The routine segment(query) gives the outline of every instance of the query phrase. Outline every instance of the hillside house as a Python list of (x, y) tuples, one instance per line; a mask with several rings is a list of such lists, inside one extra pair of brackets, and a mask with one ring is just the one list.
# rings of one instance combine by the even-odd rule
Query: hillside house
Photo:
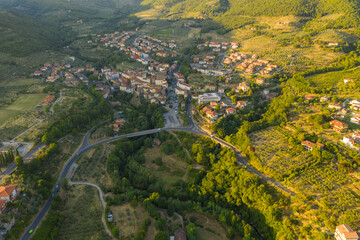
[(359, 115), (352, 117), (350, 120), (350, 122), (360, 125), (360, 115)]
[(0, 200), (4, 200), (8, 202), (8, 201), (12, 201), (16, 198), (17, 194), (17, 190), (16, 189), (17, 185), (9, 185), (7, 186), (1, 186), (0, 189)]
[(210, 102), (210, 107), (214, 109), (218, 104), (217, 102)]
[(343, 140), (343, 143), (347, 145), (352, 147), (353, 146), (356, 144), (360, 144), (360, 132), (354, 132), (354, 133), (350, 135), (344, 136), (342, 142)]
[(354, 79), (344, 79), (344, 84), (345, 84), (349, 82), (354, 82)]
[(348, 129), (348, 124), (341, 122), (337, 120), (334, 120), (330, 121), (330, 123), (331, 127), (332, 125), (333, 130), (340, 132), (344, 131), (344, 130)]
[(236, 113), (236, 109), (234, 108), (228, 108), (227, 107), (226, 112), (227, 115), (234, 114)]
[(238, 86), (238, 90), (243, 90), (241, 91), (246, 92), (250, 89), (250, 85), (248, 83), (244, 82), (240, 83)]
[(342, 104), (340, 103), (329, 103), (328, 108), (330, 109), (334, 109), (338, 110), (342, 109)]
[(319, 146), (322, 150), (324, 147), (324, 145), (320, 143), (314, 143), (310, 141), (306, 141), (308, 140), (304, 141), (300, 144), (303, 146), (304, 146), (306, 151), (311, 151), (315, 148), (313, 147)]
[(247, 102), (245, 101), (237, 101), (236, 107), (240, 109), (242, 109), (246, 108), (247, 104)]
[(358, 100), (353, 100), (349, 102), (350, 106), (350, 109), (357, 111), (360, 111), (360, 101)]
[(47, 105), (51, 103), (55, 98), (55, 96), (53, 95), (50, 95), (46, 96), (44, 100), (42, 102), (43, 105)]
[(192, 85), (187, 84), (184, 82), (178, 81), (177, 83), (177, 87), (184, 90), (189, 91), (190, 91), (192, 87), (190, 86)]
[(345, 224), (343, 224), (336, 227), (335, 235), (335, 239), (338, 240), (359, 240), (360, 238), (360, 234), (352, 229), (349, 225)]
[(212, 119), (219, 117), (218, 116), (218, 114), (216, 112), (212, 111), (207, 111), (206, 114), (206, 116)]
[(176, 89), (175, 87), (175, 94), (180, 95), (182, 95), (186, 97), (187, 95), (187, 91), (177, 87)]
[(323, 96), (320, 98), (320, 102), (326, 102), (330, 100), (330, 97), (326, 96)]

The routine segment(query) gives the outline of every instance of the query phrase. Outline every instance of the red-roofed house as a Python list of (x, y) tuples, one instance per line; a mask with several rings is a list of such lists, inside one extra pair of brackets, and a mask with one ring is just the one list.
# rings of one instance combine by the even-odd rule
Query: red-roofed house
[(341, 122), (337, 120), (333, 120), (331, 121), (330, 122), (331, 127), (332, 125), (333, 130), (340, 132), (342, 132), (342, 131), (347, 129), (348, 128), (348, 124)]
[(211, 108), (215, 108), (218, 104), (217, 102), (210, 102), (210, 106)]
[(46, 96), (44, 100), (43, 99), (42, 104), (46, 105), (44, 104), (50, 104), (55, 98), (55, 96), (53, 95), (50, 95)]
[(211, 111), (207, 111), (206, 114), (206, 116), (212, 119), (219, 117), (217, 116), (219, 115), (215, 112)]
[(13, 201), (15, 198), (17, 194), (17, 193), (16, 189), (17, 185), (10, 185), (6, 186), (1, 186), (0, 189), (0, 200)]
[(349, 225), (345, 224), (343, 224), (336, 227), (335, 235), (335, 239), (338, 240), (359, 240), (360, 238), (360, 234), (352, 229)]
[(319, 146), (322, 150), (324, 147), (324, 145), (320, 143), (316, 143), (316, 144), (310, 141), (306, 141), (308, 140), (304, 141), (300, 144), (303, 146), (304, 146), (306, 151), (312, 151), (315, 146)]
[(236, 112), (236, 109), (234, 108), (228, 108), (227, 107), (226, 112), (228, 115), (233, 114), (237, 113)]

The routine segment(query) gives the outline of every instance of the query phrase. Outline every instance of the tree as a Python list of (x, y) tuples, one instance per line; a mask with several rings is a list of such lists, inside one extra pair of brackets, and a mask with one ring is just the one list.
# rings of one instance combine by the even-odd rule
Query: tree
[(163, 231), (159, 231), (155, 236), (155, 240), (167, 240), (169, 239), (168, 235), (164, 232)]
[(186, 226), (187, 236), (188, 240), (197, 240), (198, 238), (198, 232), (194, 223), (190, 223)]
[(69, 184), (67, 178), (62, 178), (61, 181), (61, 183), (65, 190), (68, 190), (69, 188)]
[(23, 158), (21, 156), (17, 156), (15, 159), (15, 163), (18, 167), (22, 167), (24, 164)]

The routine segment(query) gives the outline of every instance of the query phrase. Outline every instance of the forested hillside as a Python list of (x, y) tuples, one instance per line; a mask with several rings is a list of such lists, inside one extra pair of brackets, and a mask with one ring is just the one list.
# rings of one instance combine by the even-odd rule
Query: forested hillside
[(1, 11), (0, 18), (0, 52), (5, 52), (15, 56), (22, 57), (34, 52), (61, 47), (66, 43), (66, 38), (68, 38), (71, 33), (64, 31), (42, 24), (32, 17), (17, 12), (9, 11)]
[(332, 27), (339, 28), (359, 26), (359, 2), (355, 0), (269, 0), (214, 0), (216, 1), (200, 0), (144, 0), (141, 5), (158, 6), (166, 6), (168, 10), (165, 10), (164, 14), (178, 14), (182, 15), (191, 12), (196, 12), (203, 17), (209, 17), (224, 23), (225, 26), (232, 26), (237, 24), (228, 24), (229, 21), (235, 21), (237, 17), (242, 21), (243, 16), (282, 16), (291, 15), (315, 18), (329, 14), (338, 13), (344, 16), (332, 23)]

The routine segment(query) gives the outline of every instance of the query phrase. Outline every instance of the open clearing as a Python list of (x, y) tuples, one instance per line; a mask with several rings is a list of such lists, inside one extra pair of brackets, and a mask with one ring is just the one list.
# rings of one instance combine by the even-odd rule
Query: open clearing
[[(186, 182), (188, 178), (187, 163), (183, 160), (179, 158), (175, 155), (167, 155), (161, 152), (160, 147), (153, 147), (155, 148), (150, 148), (145, 151), (144, 155), (146, 159), (145, 166), (147, 168), (151, 171), (157, 176), (161, 178), (166, 184), (170, 184), (174, 183), (180, 179)], [(162, 158), (163, 165), (159, 166), (152, 161), (158, 158)]]
[[(129, 203), (119, 206), (112, 206), (110, 209), (113, 215), (115, 224), (119, 230), (120, 237), (124, 237), (129, 239), (133, 239), (140, 231), (145, 219), (148, 218), (150, 219), (143, 205), (139, 204), (135, 207), (131, 207)], [(153, 235), (150, 239), (154, 239), (154, 233), (156, 229), (150, 229), (155, 227), (151, 224), (148, 228), (147, 235), (152, 235)], [(152, 236), (148, 236), (146, 237), (150, 237)]]
[(198, 213), (189, 213), (184, 216), (188, 219), (190, 219), (190, 217), (195, 217), (195, 224), (199, 234), (198, 235), (198, 239), (201, 240), (220, 240), (227, 239), (226, 234), (225, 228), (217, 221), (214, 218), (208, 217), (202, 214)]

